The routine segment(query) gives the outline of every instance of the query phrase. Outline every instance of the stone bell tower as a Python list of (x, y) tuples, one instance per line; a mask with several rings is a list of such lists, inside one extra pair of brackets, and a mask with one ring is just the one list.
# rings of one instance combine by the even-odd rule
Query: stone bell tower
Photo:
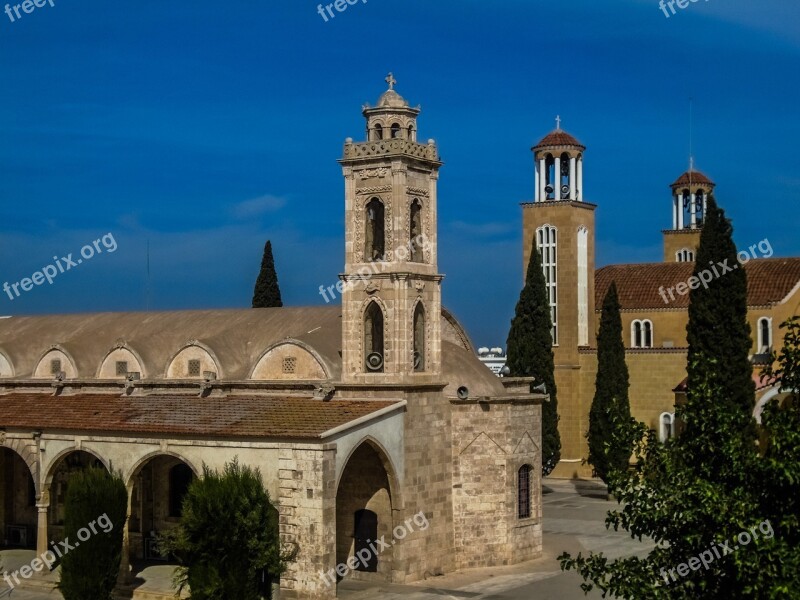
[(386, 80), (390, 87), (379, 99), (376, 107), (364, 106), (363, 113), (366, 120), (366, 142), (355, 142), (349, 137), (345, 142), (343, 158), (339, 160), (345, 180), (345, 269), (340, 278), (343, 283), (342, 381), (346, 383), (424, 383), (437, 381), (441, 372), (441, 276), (437, 271), (437, 184), (440, 161), (434, 140), (421, 144), (417, 142), (417, 118), (421, 109), (411, 107), (394, 89), (396, 80), (390, 73)]

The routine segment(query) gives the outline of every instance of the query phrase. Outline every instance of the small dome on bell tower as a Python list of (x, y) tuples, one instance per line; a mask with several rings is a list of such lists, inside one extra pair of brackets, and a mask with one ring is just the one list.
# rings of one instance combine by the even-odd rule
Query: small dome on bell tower
[(408, 103), (394, 88), (397, 82), (392, 73), (389, 73), (385, 80), (390, 87), (380, 97), (376, 107), (364, 106), (363, 114), (367, 121), (367, 141), (377, 141), (385, 139), (405, 139), (416, 143), (417, 127), (417, 118), (420, 112), (420, 107), (412, 108)]

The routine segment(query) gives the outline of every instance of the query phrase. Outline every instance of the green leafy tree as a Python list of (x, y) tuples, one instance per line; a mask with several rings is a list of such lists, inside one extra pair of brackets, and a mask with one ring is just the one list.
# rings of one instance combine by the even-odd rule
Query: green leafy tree
[(253, 308), (281, 307), (283, 305), (272, 253), (271, 241), (267, 241), (265, 245), (260, 271), (255, 285), (252, 303)]
[[(676, 408), (676, 416), (685, 426), (680, 436), (664, 444), (643, 424), (638, 424), (634, 471), (613, 476), (609, 485), (623, 507), (608, 514), (606, 526), (625, 529), (633, 538), (654, 540), (656, 546), (646, 557), (629, 557), (612, 561), (601, 554), (560, 556), (562, 568), (577, 570), (584, 578), (584, 591), (596, 586), (610, 597), (644, 599), (768, 599), (791, 598), (800, 588), (797, 487), (799, 479), (800, 447), (797, 413), (778, 415), (775, 405), (765, 411), (763, 443), (760, 453), (753, 416), (754, 400), (750, 364), (743, 360), (751, 346), (747, 333), (745, 281), (742, 269), (723, 270), (721, 263), (733, 268), (737, 261), (730, 223), (711, 198), (702, 232), (694, 280), (690, 285), (688, 390), (686, 404)], [(783, 353), (794, 358), (781, 362), (787, 382), (796, 382), (797, 349)], [(709, 278), (707, 291), (698, 274), (714, 265), (720, 276)]]
[(204, 467), (204, 477), (193, 481), (184, 500), (182, 516), (178, 527), (161, 538), (160, 549), (163, 553), (173, 554), (180, 564), (174, 581), (179, 590), (189, 587), (192, 600), (256, 600), (263, 597), (258, 588), (262, 573), (266, 572), (268, 580), (275, 580), (285, 571), (286, 563), (295, 557), (296, 551), (281, 544), (277, 512), (264, 488), (259, 470), (240, 465), (235, 460), (226, 465), (222, 474)]
[(589, 445), (589, 463), (593, 466), (597, 476), (607, 483), (613, 471), (617, 470), (622, 471), (627, 470), (633, 448), (633, 443), (631, 427), (632, 423), (628, 393), (629, 387), (629, 375), (625, 359), (625, 350), (622, 334), (622, 324), (616, 283), (612, 282), (604, 298), (597, 344), (598, 371), (596, 376), (595, 391), (590, 411), (587, 437)]
[[(104, 468), (90, 468), (72, 474), (69, 479), (65, 501), (64, 539), (69, 548), (63, 556), (58, 587), (65, 600), (110, 600), (119, 575), (123, 538), (123, 531), (126, 519), (128, 497), (125, 485), (119, 476), (109, 474)], [(64, 552), (64, 547), (59, 545), (59, 551)]]
[(554, 374), (554, 357), (552, 349), (552, 323), (545, 278), (542, 268), (540, 254), (534, 242), (528, 267), (526, 282), (519, 299), (507, 341), (507, 363), (512, 377), (535, 377), (535, 386), (544, 383), (549, 397), (549, 402), (544, 403), (542, 410), (542, 467), (544, 476), (549, 475), (560, 460), (561, 443), (558, 428), (559, 417), (558, 413), (557, 392)]

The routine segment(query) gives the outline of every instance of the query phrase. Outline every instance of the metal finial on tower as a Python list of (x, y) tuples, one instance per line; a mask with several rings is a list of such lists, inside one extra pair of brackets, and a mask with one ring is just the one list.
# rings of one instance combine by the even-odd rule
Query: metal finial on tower
[(397, 82), (392, 73), (390, 72), (386, 78), (385, 77), (385, 81), (388, 83), (390, 91), (391, 90), (393, 90), (394, 86)]

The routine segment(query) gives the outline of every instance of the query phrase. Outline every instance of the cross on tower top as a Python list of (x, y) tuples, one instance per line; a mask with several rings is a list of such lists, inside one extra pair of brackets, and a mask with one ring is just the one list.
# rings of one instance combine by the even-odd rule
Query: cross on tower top
[(397, 82), (392, 73), (390, 72), (386, 78), (385, 77), (385, 81), (389, 84), (389, 90), (393, 90), (394, 86)]
[(561, 129), (560, 124), (561, 126), (561, 118), (559, 114), (556, 118), (556, 129), (559, 130)]

